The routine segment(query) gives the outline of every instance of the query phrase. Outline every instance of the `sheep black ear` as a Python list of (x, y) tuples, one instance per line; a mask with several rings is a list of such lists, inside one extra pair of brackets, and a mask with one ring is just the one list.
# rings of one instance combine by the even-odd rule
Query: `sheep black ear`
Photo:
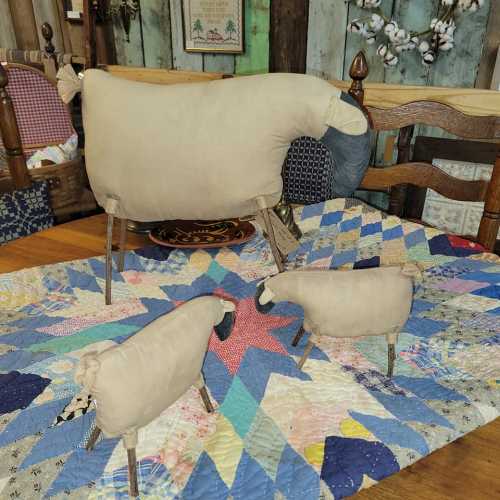
[(271, 301), (265, 304), (261, 304), (259, 300), (261, 296), (265, 289), (265, 283), (263, 282), (257, 286), (257, 289), (254, 300), (255, 302), (255, 306), (258, 312), (265, 314), (271, 311), (275, 304)]
[(219, 324), (214, 326), (215, 332), (220, 341), (225, 341), (230, 336), (234, 327), (235, 319), (235, 311), (225, 312), (223, 319)]

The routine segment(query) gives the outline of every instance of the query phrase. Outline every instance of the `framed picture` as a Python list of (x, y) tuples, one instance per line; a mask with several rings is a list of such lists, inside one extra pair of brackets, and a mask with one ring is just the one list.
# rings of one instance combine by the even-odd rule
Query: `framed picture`
[(66, 20), (74, 22), (81, 22), (83, 17), (83, 4), (84, 0), (63, 0), (64, 15)]
[(243, 0), (182, 0), (183, 29), (184, 37), (184, 51), (191, 52), (234, 53), (242, 53), (244, 49), (244, 7)]

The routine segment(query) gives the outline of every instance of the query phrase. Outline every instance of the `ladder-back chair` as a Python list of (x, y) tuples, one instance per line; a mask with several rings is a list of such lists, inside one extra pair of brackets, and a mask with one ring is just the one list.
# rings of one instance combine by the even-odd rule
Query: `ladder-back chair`
[[(390, 196), (389, 212), (400, 215), (400, 208), (404, 199), (404, 185), (411, 185), (423, 188), (430, 188), (448, 198), (460, 201), (484, 202), (484, 208), (476, 241), (490, 251), (494, 250), (500, 223), (500, 92), (473, 89), (431, 89), (411, 87), (405, 92), (406, 96), (415, 96), (410, 102), (405, 102), (405, 98), (397, 95), (393, 87), (376, 84), (363, 86), (363, 81), (368, 75), (368, 65), (361, 51), (354, 60), (350, 69), (350, 75), (353, 80), (349, 92), (360, 104), (364, 105), (375, 131), (385, 131), (399, 129), (397, 165), (381, 168), (369, 168), (359, 189), (387, 192)], [(497, 151), (496, 160), (490, 181), (482, 180), (468, 181), (455, 178), (429, 163), (421, 162), (410, 162), (410, 143), (415, 125), (421, 124), (440, 128), (463, 139), (490, 140), (497, 141)], [(485, 109), (484, 101), (487, 99), (489, 116), (474, 116), (438, 100), (420, 99), (419, 96), (430, 95), (447, 95), (448, 90), (450, 95), (463, 93), (467, 98), (467, 104), (462, 104), (461, 108), (472, 108)], [(384, 108), (381, 104), (390, 100), (397, 103), (394, 107)], [(399, 94), (404, 90), (404, 86), (398, 86)]]

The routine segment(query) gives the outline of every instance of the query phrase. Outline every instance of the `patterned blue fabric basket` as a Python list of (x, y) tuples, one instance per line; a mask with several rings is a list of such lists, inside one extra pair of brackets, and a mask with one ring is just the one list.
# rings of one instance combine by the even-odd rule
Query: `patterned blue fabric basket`
[(54, 222), (54, 218), (50, 202), (48, 184), (46, 181), (33, 183), (31, 187), (0, 195), (0, 244), (2, 244), (34, 233), (52, 226)]
[(334, 178), (334, 163), (329, 150), (323, 143), (313, 138), (304, 136), (293, 141), (289, 149), (283, 168), (283, 191), (285, 200), (289, 203), (310, 204), (321, 202), (334, 198), (333, 190)]

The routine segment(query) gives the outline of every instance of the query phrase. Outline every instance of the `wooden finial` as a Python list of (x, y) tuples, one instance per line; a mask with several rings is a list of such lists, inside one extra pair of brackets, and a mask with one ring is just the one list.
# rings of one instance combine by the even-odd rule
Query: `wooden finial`
[(50, 24), (46, 22), (42, 24), (41, 31), (42, 35), (46, 42), (45, 51), (49, 56), (52, 56), (55, 52), (55, 47), (52, 42), (53, 34), (53, 30)]
[(31, 185), (31, 179), (29, 175), (22, 147), (20, 135), (14, 111), (13, 103), (6, 89), (8, 82), (8, 77), (7, 72), (1, 63), (0, 66), (0, 133), (6, 154), (7, 163), (15, 189), (19, 189), (27, 187)]
[(349, 94), (356, 99), (359, 104), (363, 106), (364, 97), (363, 80), (368, 76), (369, 72), (369, 68), (364, 54), (361, 50), (356, 56), (353, 61), (350, 68), (349, 74), (353, 81), (349, 90)]

